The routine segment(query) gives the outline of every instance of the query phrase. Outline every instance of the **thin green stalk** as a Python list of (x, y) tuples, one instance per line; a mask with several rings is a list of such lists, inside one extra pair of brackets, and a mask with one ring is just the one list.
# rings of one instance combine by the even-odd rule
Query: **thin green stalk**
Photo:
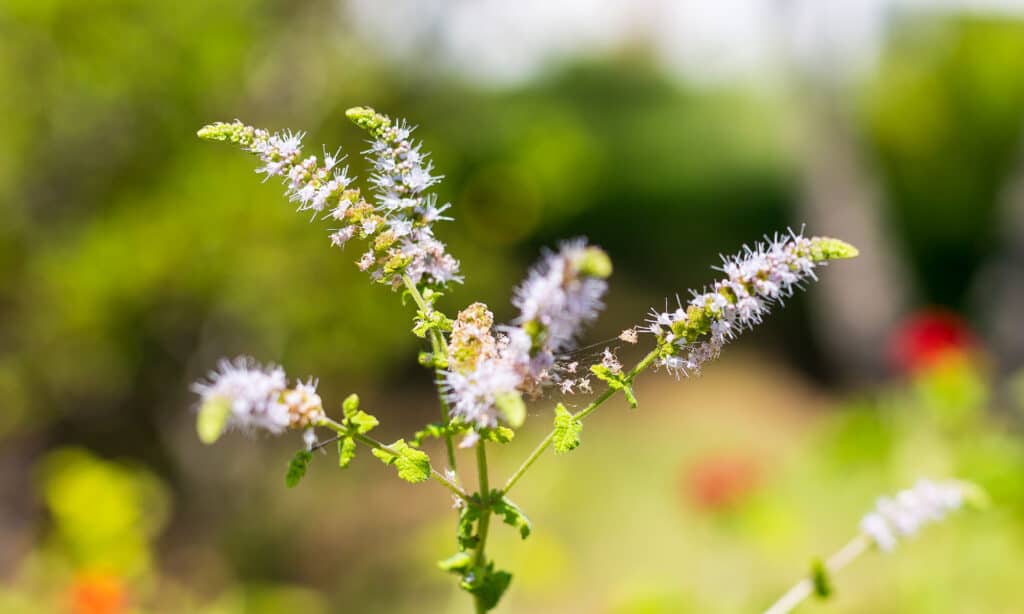
[[(491, 512), (489, 480), (485, 444), (485, 440), (481, 439), (477, 444), (476, 453), (480, 493), (482, 504), (481, 515), (478, 526), (478, 544), (474, 556), (474, 566), (482, 566), (486, 564), (486, 558), (485, 549), (488, 536)], [(474, 599), (476, 613), (481, 614), (487, 611), (483, 603), (481, 596), (477, 595)]]
[[(350, 431), (339, 423), (329, 418), (324, 418), (318, 423), (322, 426), (330, 429), (342, 436), (351, 437), (355, 440), (365, 444), (372, 448), (380, 449), (394, 456), (399, 456), (398, 452), (386, 444), (366, 435)], [(468, 494), (443, 474), (431, 466), (430, 468), (431, 478), (439, 483), (465, 502), (469, 503), (470, 499)]]
[[(533, 465), (552, 443), (555, 433), (553, 429), (547, 435), (509, 478), (500, 492), (505, 494), (518, 482), (528, 469)], [(609, 387), (590, 403), (587, 407), (575, 414), (574, 418), (581, 420), (590, 414), (614, 395), (617, 390)], [(644, 370), (659, 356), (661, 349), (656, 347), (642, 359), (626, 376), (625, 380), (627, 384), (631, 384), (635, 377)]]
[[(859, 534), (842, 548), (830, 557), (825, 563), (825, 569), (830, 576), (836, 574), (869, 549), (873, 542), (869, 537), (863, 534)], [(763, 614), (786, 614), (790, 612), (814, 593), (814, 584), (812, 579), (804, 578), (798, 582), (776, 602), (766, 610)]]
[[(420, 310), (426, 314), (433, 308), (427, 303), (415, 284), (407, 275), (402, 275), (402, 281)], [(447, 356), (447, 343), (442, 333), (432, 328), (430, 332), (430, 339), (435, 361), (438, 356)], [(445, 433), (445, 444), (449, 466), (454, 470), (456, 466), (455, 451), (452, 438), (450, 433)], [(440, 402), (441, 424), (446, 427), (450, 420), (448, 405), (442, 395)], [(435, 372), (440, 379), (440, 369), (436, 369)]]

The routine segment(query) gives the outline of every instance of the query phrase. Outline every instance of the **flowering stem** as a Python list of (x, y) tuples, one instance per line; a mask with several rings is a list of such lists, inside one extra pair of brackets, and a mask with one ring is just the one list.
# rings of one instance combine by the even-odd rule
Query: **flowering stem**
[[(373, 448), (381, 450), (396, 457), (400, 456), (400, 453), (391, 447), (369, 436), (348, 430), (341, 424), (329, 418), (324, 418), (318, 423), (322, 426), (333, 430), (341, 436), (350, 437)], [(430, 468), (431, 478), (439, 483), (465, 502), (469, 503), (470, 499), (468, 494), (432, 466)]]
[[(478, 568), (486, 563), (485, 549), (488, 536), (491, 512), (489, 480), (485, 444), (485, 440), (481, 439), (476, 446), (476, 453), (480, 493), (482, 505), (481, 514), (478, 526), (478, 543), (474, 557), (474, 563)], [(475, 595), (475, 602), (476, 612), (482, 613), (487, 611), (480, 595)]]
[[(410, 277), (403, 274), (402, 281), (420, 310), (426, 315), (433, 309), (426, 301)], [(440, 355), (447, 356), (447, 343), (442, 333), (435, 328), (430, 328), (430, 339), (433, 353), (435, 358)], [(456, 461), (452, 435), (446, 431), (444, 438), (449, 466), (454, 470), (456, 469)], [(448, 404), (442, 395), (440, 401), (441, 422), (443, 428), (448, 426), (450, 418)], [(436, 368), (435, 372), (440, 379), (440, 369)]]
[[(867, 551), (872, 544), (871, 538), (864, 534), (859, 534), (825, 561), (825, 569), (829, 575), (837, 573), (862, 554)], [(814, 584), (811, 578), (804, 578), (788, 590), (783, 596), (764, 612), (764, 614), (786, 614), (791, 611), (814, 592)]]
[[(551, 444), (556, 432), (552, 430), (547, 435), (506, 482), (501, 491), (503, 495), (508, 492)], [(661, 354), (661, 347), (656, 347), (643, 358), (625, 377), (625, 383), (630, 384), (636, 376), (648, 367)], [(572, 416), (576, 419), (581, 420), (590, 414), (606, 401), (613, 396), (618, 389), (609, 387), (596, 398), (585, 408)]]

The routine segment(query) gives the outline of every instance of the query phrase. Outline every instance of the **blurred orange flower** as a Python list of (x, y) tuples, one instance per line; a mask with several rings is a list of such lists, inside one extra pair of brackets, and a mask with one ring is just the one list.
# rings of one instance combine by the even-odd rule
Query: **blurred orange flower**
[(755, 488), (758, 482), (759, 472), (757, 463), (751, 458), (728, 454), (704, 456), (689, 467), (685, 479), (685, 491), (688, 498), (696, 507), (710, 511), (725, 511), (735, 507)]
[(117, 577), (111, 574), (100, 572), (87, 572), (76, 575), (71, 585), (70, 592), (72, 614), (121, 614), (127, 611), (127, 595), (121, 580)]

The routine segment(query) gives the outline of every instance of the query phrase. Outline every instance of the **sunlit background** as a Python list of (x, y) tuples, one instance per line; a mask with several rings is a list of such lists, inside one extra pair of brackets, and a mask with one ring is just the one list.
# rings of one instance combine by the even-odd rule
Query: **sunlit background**
[[(403, 437), (437, 415), (429, 374), (417, 365), (409, 308), (355, 270), (358, 251), (330, 249), (323, 226), (295, 213), (276, 184), (260, 182), (248, 155), (194, 138), (205, 122), (238, 118), (267, 128), (306, 130), (308, 144), (345, 147), (353, 172), (364, 175), (361, 134), (342, 113), (361, 103), (411, 119), (446, 179), (439, 189), (456, 219), (438, 230), (463, 265), (467, 282), (441, 301), (449, 313), (476, 299), (488, 301), (501, 321), (512, 316), (509, 293), (541, 246), (583, 234), (607, 249), (616, 265), (606, 312), (585, 343), (605, 343), (667, 299), (713, 279), (719, 254), (788, 227), (841, 237), (861, 247), (861, 258), (838, 265), (692, 380), (647, 374), (637, 384), (641, 410), (614, 401), (587, 421), (583, 445), (571, 455), (543, 458), (515, 497), (536, 526), (528, 541), (499, 526), (491, 552), (516, 578), (498, 612), (609, 613), (758, 612), (852, 534), (877, 495), (908, 486), (920, 476), (966, 478), (987, 488), (993, 509), (959, 515), (887, 555), (870, 554), (837, 578), (834, 602), (806, 605), (804, 612), (1019, 612), (1024, 540), (1024, 3), (1018, 0), (577, 0), (569, 1), (3, 0), (0, 17), (0, 613), (466, 612), (470, 602), (433, 563), (453, 550), (451, 500), (436, 486), (402, 484), (368, 454), (343, 473), (330, 455), (317, 456), (305, 481), (288, 491), (282, 476), (301, 439), (229, 436), (211, 448), (197, 442), (190, 384), (224, 355), (249, 354), (319, 378), (330, 411), (355, 390), (382, 420), (382, 438)], [(549, 427), (553, 399), (533, 404), (526, 428), (491, 460), (497, 476), (506, 476)]]

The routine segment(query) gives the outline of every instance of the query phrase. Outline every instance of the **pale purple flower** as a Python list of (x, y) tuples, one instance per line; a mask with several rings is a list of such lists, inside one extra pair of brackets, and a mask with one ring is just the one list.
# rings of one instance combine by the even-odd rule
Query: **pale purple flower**
[[(742, 332), (760, 323), (774, 305), (791, 296), (804, 280), (815, 279), (814, 269), (823, 264), (812, 259), (812, 240), (792, 231), (789, 235), (775, 237), (743, 249), (739, 254), (723, 258), (723, 264), (719, 269), (727, 275), (700, 293), (694, 293), (690, 301), (685, 304), (677, 300), (677, 309), (660, 311), (652, 310), (645, 330), (675, 344), (679, 349), (678, 354), (660, 359), (659, 364), (678, 376), (698, 372), (702, 364), (717, 357), (725, 344)], [(697, 342), (676, 336), (672, 331), (674, 325), (688, 325), (691, 317), (689, 310), (693, 307), (699, 308), (698, 317), (710, 320), (710, 333)]]
[(287, 428), (291, 422), (289, 407), (284, 398), (287, 382), (284, 370), (274, 365), (261, 366), (250, 358), (240, 357), (233, 361), (221, 360), (218, 365), (218, 370), (210, 372), (207, 380), (194, 383), (191, 389), (201, 397), (200, 405), (213, 401), (228, 402), (230, 409), (228, 426), (242, 430), (265, 430), (277, 435)]

